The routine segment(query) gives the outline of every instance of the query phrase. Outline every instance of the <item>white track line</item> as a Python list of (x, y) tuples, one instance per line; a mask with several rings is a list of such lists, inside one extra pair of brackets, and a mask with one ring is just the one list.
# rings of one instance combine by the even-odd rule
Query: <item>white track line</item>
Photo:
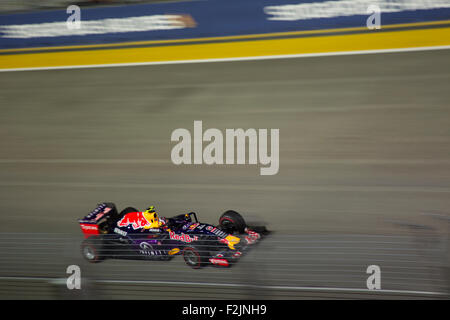
[[(101, 158), (97, 159), (91, 158), (81, 158), (77, 159), (71, 158), (18, 158), (4, 159), (0, 158), (0, 165), (5, 164), (5, 165), (12, 164), (18, 165), (23, 164), (52, 165), (52, 164), (63, 165), (85, 164), (88, 165), (132, 165), (136, 164), (149, 165), (174, 165), (169, 159), (122, 159), (124, 158), (111, 159)], [(401, 165), (450, 165), (450, 159), (373, 159), (359, 159), (355, 158), (339, 159), (326, 159), (312, 158), (308, 159), (283, 160), (283, 164), (300, 165), (298, 164), (331, 165)]]
[(0, 72), (28, 71), (49, 70), (74, 69), (96, 68), (117, 67), (144, 66), (153, 65), (183, 64), (194, 63), (228, 62), (239, 61), (252, 61), (261, 60), (280, 59), (297, 58), (320, 57), (332, 56), (353, 55), (369, 54), (392, 53), (426, 51), (443, 50), (450, 49), (450, 45), (444, 46), (419, 47), (405, 48), (384, 49), (372, 50), (364, 50), (350, 51), (332, 52), (301, 54), (274, 55), (230, 58), (208, 59), (183, 60), (151, 62), (129, 63), (105, 64), (82, 65), (47, 67), (16, 68), (4, 69), (0, 69)]
[[(268, 286), (250, 285), (227, 283), (190, 282), (164, 281), (127, 280), (90, 280), (97, 283), (112, 284), (129, 284), (160, 285), (202, 286), (246, 288), (244, 287), (255, 287), (263, 289), (288, 290), (299, 291), (312, 291), (335, 292), (364, 293), (375, 294), (396, 294), (419, 295), (425, 295), (446, 296), (447, 293), (437, 292), (406, 290), (389, 290), (383, 289), (373, 290), (358, 288), (309, 287), (295, 286)], [(2, 276), (0, 280), (41, 281), (46, 281), (56, 283), (66, 283), (66, 278), (51, 278), (29, 277), (6, 277)]]

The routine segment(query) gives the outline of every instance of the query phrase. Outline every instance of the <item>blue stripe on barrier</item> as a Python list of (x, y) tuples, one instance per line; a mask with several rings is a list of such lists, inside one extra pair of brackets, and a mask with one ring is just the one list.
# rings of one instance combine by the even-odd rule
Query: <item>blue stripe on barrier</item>
[[(73, 35), (49, 37), (17, 38), (6, 38), (5, 27), (13, 25), (38, 24), (56, 22), (66, 22), (69, 15), (63, 10), (4, 15), (0, 15), (0, 49), (17, 48), (98, 44), (127, 42), (134, 41), (183, 39), (209, 37), (215, 37), (280, 32), (357, 27), (364, 27), (369, 14), (289, 21), (269, 20), (270, 15), (264, 12), (264, 7), (271, 6), (294, 5), (312, 3), (321, 3), (325, 0), (304, 1), (296, 0), (206, 0), (204, 1), (193, 1), (166, 3), (133, 5), (110, 7), (82, 8), (81, 13), (82, 22), (143, 16), (166, 15), (189, 15), (196, 23), (196, 27), (170, 30), (158, 30), (108, 33), (101, 34)], [(381, 13), (381, 25), (445, 20), (450, 19), (450, 8), (440, 8), (436, 9)], [(390, 0), (394, 1), (405, 2), (405, 0)]]

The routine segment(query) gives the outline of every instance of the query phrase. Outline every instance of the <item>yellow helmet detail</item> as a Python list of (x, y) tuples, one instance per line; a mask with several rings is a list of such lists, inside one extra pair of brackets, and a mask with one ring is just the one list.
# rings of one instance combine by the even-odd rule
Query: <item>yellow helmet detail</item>
[(158, 215), (155, 210), (154, 206), (150, 206), (150, 207), (146, 209), (143, 213), (143, 214), (145, 218), (150, 224), (145, 226), (144, 228), (146, 229), (155, 228), (159, 228), (161, 225)]

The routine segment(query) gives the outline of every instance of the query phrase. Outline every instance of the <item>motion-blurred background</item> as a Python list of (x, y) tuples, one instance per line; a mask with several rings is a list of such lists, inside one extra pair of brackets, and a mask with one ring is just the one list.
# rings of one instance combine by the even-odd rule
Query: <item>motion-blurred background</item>
[[(0, 298), (51, 299), (184, 299), (410, 298), (448, 298), (450, 287), (449, 261), (450, 163), (450, 57), (448, 49), (353, 55), (327, 55), (321, 48), (339, 47), (348, 30), (330, 36), (319, 20), (300, 20), (284, 27), (263, 25), (258, 50), (237, 41), (231, 50), (223, 37), (242, 35), (238, 28), (230, 34), (221, 31), (224, 25), (213, 24), (221, 47), (211, 50), (211, 57), (264, 56), (266, 50), (285, 47), (284, 41), (295, 41), (295, 51), (311, 41), (319, 41), (308, 54), (321, 53), (325, 56), (180, 64), (164, 64), (64, 69), (68, 49), (55, 49), (59, 42), (69, 46), (72, 38), (43, 36), (30, 39), (1, 38), (8, 25), (39, 23), (54, 15), (50, 8), (64, 13), (69, 1), (10, 1), (0, 0), (0, 66), (23, 58), (24, 67), (39, 66), (37, 70), (0, 72)], [(142, 209), (154, 204), (162, 217), (195, 211), (201, 220), (214, 225), (222, 212), (233, 208), (251, 221), (264, 222), (274, 233), (231, 269), (206, 268), (192, 271), (180, 258), (167, 262), (155, 262), (108, 260), (94, 266), (84, 261), (79, 250), (83, 237), (77, 221), (102, 201), (114, 202), (120, 210), (130, 205)], [(174, 165), (171, 160), (171, 133), (179, 127), (193, 131), (194, 120), (202, 120), (204, 128), (280, 129), (280, 171), (274, 176), (259, 176), (259, 165)], [(448, 36), (448, 8), (401, 11), (402, 16), (386, 15), (386, 22), (410, 25), (388, 32), (381, 30), (371, 39), (365, 24), (367, 16), (322, 22), (329, 27), (358, 28), (357, 40), (348, 51), (366, 48), (375, 37), (389, 37), (379, 49), (433, 46), (432, 39), (421, 32), (437, 32)], [(189, 12), (189, 5), (215, 6), (221, 0), (144, 5), (145, 12), (190, 14), (201, 28), (204, 20)], [(128, 40), (144, 41), (137, 32), (107, 39), (75, 38), (73, 45), (112, 44), (129, 47)], [(89, 4), (98, 16), (109, 7), (119, 11), (132, 10), (126, 4), (146, 1), (93, 1)], [(67, 290), (68, 265), (80, 265), (83, 279), (82, 290)], [(366, 269), (372, 264), (381, 268), (381, 290), (368, 290)], [(200, 47), (188, 53), (182, 44), (164, 49), (181, 61), (184, 54), (206, 56), (210, 47)], [(75, 52), (85, 66), (93, 53), (97, 62), (110, 53), (90, 50)], [(201, 39), (213, 35), (202, 31), (192, 38), (193, 28), (188, 35), (171, 33), (167, 40)], [(292, 40), (292, 31), (326, 32), (328, 38), (311, 39), (312, 35)], [(147, 62), (134, 51), (118, 62)], [(59, 69), (43, 68), (57, 60)], [(286, 32), (281, 40), (270, 32)], [(165, 40), (161, 30), (157, 37), (148, 40)], [(275, 1), (253, 1), (268, 6)], [(156, 50), (146, 43), (141, 50)], [(87, 8), (79, 1), (83, 14)], [(240, 8), (233, 0), (229, 6)], [(239, 22), (246, 18), (234, 15)]]
[(34, 10), (38, 10), (55, 9), (64, 8), (70, 5), (87, 6), (97, 6), (116, 5), (127, 4), (150, 3), (165, 2), (170, 1), (174, 2), (178, 0), (82, 0), (78, 1), (60, 0), (43, 0), (39, 1), (27, 0), (1, 0), (0, 4), (2, 12), (29, 12)]

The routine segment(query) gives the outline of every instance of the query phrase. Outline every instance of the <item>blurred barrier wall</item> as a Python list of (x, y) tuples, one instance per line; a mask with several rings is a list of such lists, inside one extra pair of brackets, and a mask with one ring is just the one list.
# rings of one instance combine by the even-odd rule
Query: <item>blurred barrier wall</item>
[(368, 6), (377, 5), (380, 9), (382, 26), (446, 20), (450, 18), (450, 2), (443, 0), (372, 0), (316, 1), (312, 2), (285, 0), (253, 0), (249, 1), (229, 0), (208, 0), (106, 7), (81, 8), (81, 29), (69, 29), (65, 23), (70, 15), (64, 10), (4, 15), (0, 15), (0, 49), (71, 45), (79, 45), (136, 41), (188, 39), (274, 33), (283, 32), (319, 30), (341, 28), (367, 28), (366, 23), (371, 13)]
[[(80, 24), (74, 27), (74, 11), (59, 10), (17, 14), (0, 15), (0, 70), (22, 70), (32, 68), (58, 68), (62, 67), (175, 62), (233, 59), (247, 57), (289, 56), (303, 54), (313, 54), (419, 48), (447, 48), (450, 44), (450, 3), (443, 0), (377, 0), (354, 0), (301, 2), (266, 0), (239, 1), (235, 0), (209, 0), (85, 8), (81, 8), (80, 15)], [(372, 27), (373, 22), (380, 23), (380, 28), (368, 28), (368, 19)], [(372, 16), (379, 9), (379, 19)], [(375, 3), (377, 9), (370, 9)]]
[(450, 47), (450, 3), (444, 0), (352, 0), (301, 2), (266, 0), (239, 1), (235, 0), (208, 0), (84, 8), (78, 12), (74, 9), (0, 15), (0, 71), (23, 70), (42, 68), (84, 67), (214, 60), (295, 56), (318, 54), (420, 49), (441, 49)]

